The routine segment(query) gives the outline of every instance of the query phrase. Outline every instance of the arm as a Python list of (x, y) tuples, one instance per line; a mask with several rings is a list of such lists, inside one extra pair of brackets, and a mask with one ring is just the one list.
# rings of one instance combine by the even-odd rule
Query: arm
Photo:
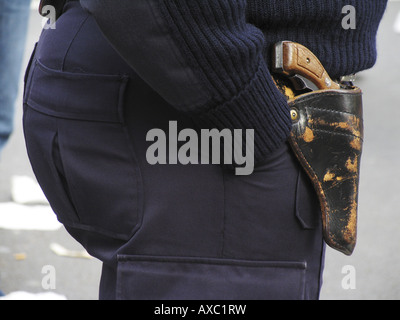
[(81, 0), (82, 6), (92, 13), (104, 34), (137, 73), (156, 91), (175, 108), (191, 115), (194, 121), (202, 128), (255, 129), (255, 147), (256, 161), (261, 160), (276, 149), (286, 140), (291, 128), (291, 122), (287, 102), (277, 89), (268, 70), (263, 54), (265, 40), (262, 31), (246, 21), (246, 0), (171, 0), (167, 1), (159, 0), (134, 1), (130, 0)]

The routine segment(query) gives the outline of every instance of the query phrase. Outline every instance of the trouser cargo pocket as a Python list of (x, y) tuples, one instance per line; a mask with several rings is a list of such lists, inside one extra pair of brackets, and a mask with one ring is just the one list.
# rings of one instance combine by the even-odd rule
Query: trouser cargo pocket
[(24, 102), (24, 128), (28, 153), (35, 174), (58, 218), (66, 226), (114, 239), (127, 240), (134, 234), (141, 222), (141, 183), (140, 174), (131, 142), (123, 122), (124, 90), (128, 81), (125, 77), (104, 75), (71, 73), (50, 69), (39, 61), (35, 60), (29, 73)]

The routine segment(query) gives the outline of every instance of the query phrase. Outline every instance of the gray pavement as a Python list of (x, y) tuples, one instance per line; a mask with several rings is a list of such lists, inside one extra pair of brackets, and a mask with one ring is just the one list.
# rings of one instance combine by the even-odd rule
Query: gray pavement
[[(50, 243), (57, 243), (70, 250), (82, 250), (82, 248), (63, 228), (57, 231), (24, 231), (0, 230), (0, 290), (7, 294), (17, 291), (23, 291), (31, 293), (42, 293), (47, 291), (42, 286), (42, 281), (46, 281), (46, 277), (49, 273), (42, 267), (47, 266), (53, 266), (55, 271), (55, 290), (49, 290), (57, 294), (62, 295), (71, 300), (94, 300), (98, 298), (98, 289), (101, 270), (101, 263), (94, 259), (92, 260), (62, 257), (55, 254), (50, 248)], [(0, 202), (6, 202), (11, 201), (11, 177), (16, 175), (34, 177), (26, 153), (22, 129), (22, 91), (17, 106), (15, 125), (15, 131), (0, 160)], [(41, 31), (42, 21), (35, 8), (31, 15), (25, 60), (25, 66), (29, 60), (30, 55)]]
[[(326, 261), (325, 282), (322, 293), (321, 299), (400, 299), (400, 211), (399, 207), (400, 175), (399, 159), (400, 155), (400, 135), (398, 128), (400, 113), (400, 103), (398, 94), (400, 90), (400, 82), (398, 74), (400, 70), (400, 34), (394, 33), (394, 25), (400, 14), (400, 1), (390, 2), (378, 35), (378, 51), (379, 55), (377, 65), (372, 69), (360, 74), (357, 84), (364, 90), (364, 104), (365, 146), (362, 162), (362, 167), (360, 187), (358, 243), (354, 255), (350, 257), (346, 257), (329, 249), (327, 253)], [(356, 288), (345, 290), (342, 286), (342, 281), (346, 275), (342, 273), (343, 268), (348, 265), (353, 266), (356, 273)]]
[[(362, 299), (400, 299), (400, 210), (398, 204), (400, 185), (400, 166), (398, 166), (400, 155), (400, 135), (397, 130), (400, 117), (400, 103), (397, 95), (400, 91), (400, 81), (397, 74), (400, 70), (400, 34), (394, 33), (394, 25), (400, 10), (400, 1), (391, 1), (380, 29), (378, 40), (379, 59), (375, 68), (360, 74), (357, 84), (364, 90), (365, 112), (365, 148), (362, 164), (358, 245), (353, 256), (347, 257), (328, 248), (321, 299), (343, 299), (347, 300)], [(85, 300), (97, 299), (101, 265), (97, 260), (59, 257), (50, 250), (50, 244), (56, 242), (69, 249), (80, 251), (81, 247), (67, 233), (63, 228), (57, 231), (22, 231), (0, 230), (0, 289), (6, 293), (22, 290), (33, 293), (46, 292), (41, 283), (45, 276), (42, 272), (42, 268), (47, 265), (53, 266), (56, 273), (56, 289), (51, 292), (63, 295), (68, 299)], [(0, 161), (0, 202), (6, 202), (11, 200), (10, 180), (13, 175), (22, 175), (33, 176), (27, 157), (24, 144), (21, 122), (22, 112), (19, 106), (16, 116), (16, 130)], [(38, 38), (41, 27), (41, 20), (36, 11), (32, 11), (25, 62)], [(345, 284), (351, 284), (356, 286), (348, 289)], [(22, 104), (21, 96), (17, 106)]]

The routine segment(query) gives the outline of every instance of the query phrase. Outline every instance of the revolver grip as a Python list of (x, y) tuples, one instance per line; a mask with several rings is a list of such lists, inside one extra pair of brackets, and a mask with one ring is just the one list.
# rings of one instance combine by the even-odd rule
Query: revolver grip
[(299, 75), (307, 79), (316, 85), (318, 89), (322, 90), (333, 89), (340, 89), (340, 85), (333, 81), (330, 77), (320, 61), (309, 49), (300, 44), (288, 41), (283, 41), (275, 44), (274, 61), (273, 68), (275, 72), (280, 73), (286, 76), (291, 77), (297, 75)]

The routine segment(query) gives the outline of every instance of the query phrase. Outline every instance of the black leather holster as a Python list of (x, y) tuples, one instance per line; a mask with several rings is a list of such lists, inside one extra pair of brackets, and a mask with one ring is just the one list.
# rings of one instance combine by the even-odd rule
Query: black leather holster
[(360, 165), (363, 142), (363, 117), (362, 94), (359, 88), (319, 91), (299, 96), (289, 101), (293, 122), (293, 129), (289, 140), (295, 154), (312, 181), (317, 192), (321, 205), (324, 236), (325, 240), (329, 246), (348, 255), (352, 254), (356, 244), (357, 234), (357, 218), (359, 183)]
[(362, 92), (358, 87), (349, 87), (338, 90), (325, 90), (315, 91), (290, 98), (289, 103), (293, 124), (293, 128), (289, 140), (291, 146), (298, 159), (310, 178), (318, 195), (321, 205), (324, 239), (329, 246), (347, 255), (351, 255), (355, 249), (357, 234), (357, 219), (359, 184), (360, 165), (363, 143), (363, 115)]

